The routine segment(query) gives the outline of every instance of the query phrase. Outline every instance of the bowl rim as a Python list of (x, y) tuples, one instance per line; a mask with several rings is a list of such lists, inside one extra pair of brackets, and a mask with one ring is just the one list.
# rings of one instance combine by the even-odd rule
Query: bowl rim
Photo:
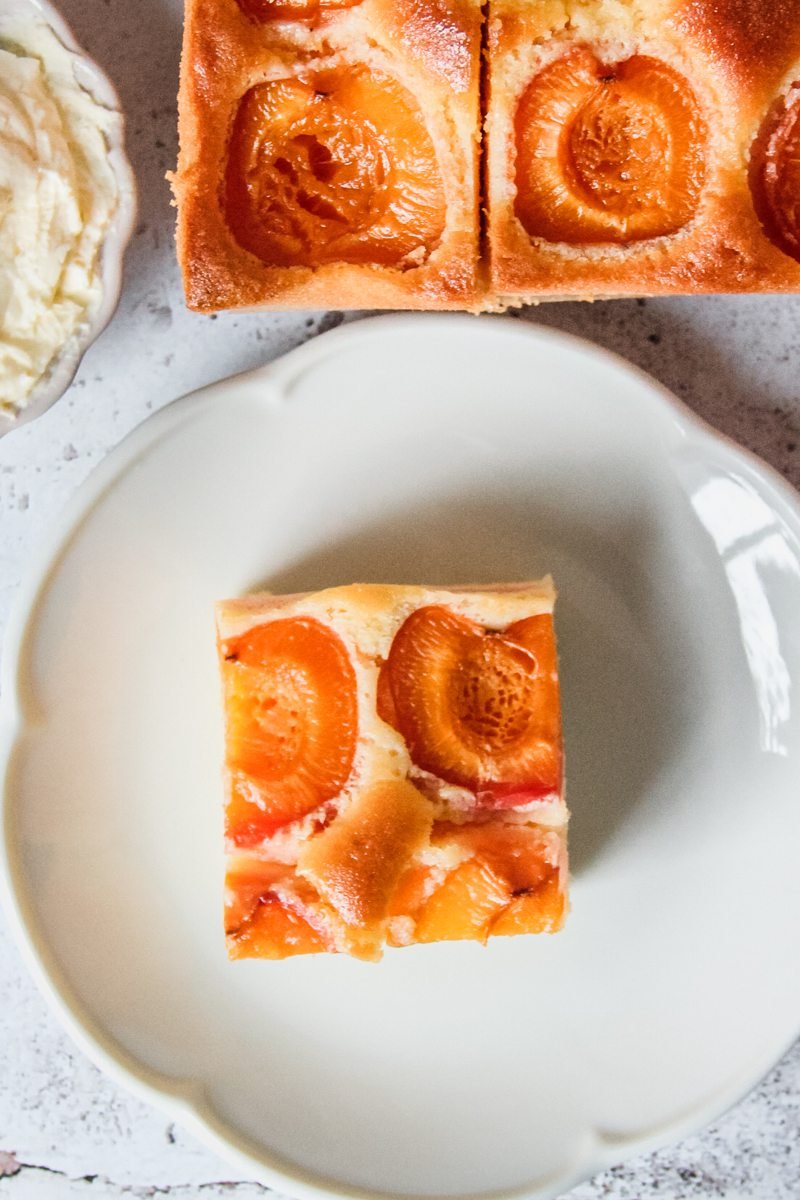
[(108, 159), (114, 175), (117, 189), (117, 205), (101, 245), (100, 255), (101, 295), (100, 302), (83, 327), (73, 334), (55, 356), (44, 375), (35, 386), (26, 405), (15, 415), (0, 413), (0, 437), (22, 427), (43, 414), (63, 396), (73, 381), (85, 353), (110, 322), (118, 306), (122, 289), (124, 257), (133, 233), (138, 211), (136, 178), (126, 150), (126, 119), (119, 93), (107, 74), (81, 46), (65, 18), (50, 0), (15, 0), (19, 7), (29, 7), (33, 21), (38, 20), (49, 27), (73, 59), (80, 72), (79, 82), (114, 118), (108, 137)]
[(597, 363), (622, 368), (647, 388), (641, 405), (671, 429), (678, 442), (716, 450), (734, 459), (742, 478), (764, 495), (800, 545), (800, 494), (773, 466), (711, 425), (655, 378), (617, 353), (575, 334), (497, 314), (437, 313), (373, 314), (315, 337), (270, 361), (183, 394), (141, 422), (99, 463), (79, 487), (30, 562), (10, 615), (0, 661), (0, 904), (28, 970), (56, 1018), (82, 1052), (116, 1084), (189, 1130), (202, 1144), (254, 1180), (299, 1200), (516, 1200), (550, 1200), (620, 1162), (655, 1151), (695, 1133), (715, 1121), (752, 1091), (800, 1037), (800, 1021), (778, 1056), (760, 1059), (721, 1088), (669, 1122), (627, 1137), (591, 1130), (576, 1160), (550, 1179), (508, 1190), (440, 1195), (377, 1191), (324, 1176), (254, 1142), (222, 1119), (207, 1098), (202, 1081), (168, 1077), (148, 1067), (112, 1038), (77, 997), (31, 917), (15, 864), (8, 789), (15, 746), (25, 724), (19, 684), (21, 659), (41, 595), (66, 546), (106, 491), (139, 457), (183, 422), (188, 408), (208, 402), (216, 403), (233, 380), (284, 385), (330, 356), (377, 334), (406, 333), (410, 328), (475, 329), (475, 321), (498, 326), (516, 338), (555, 342), (578, 351)]

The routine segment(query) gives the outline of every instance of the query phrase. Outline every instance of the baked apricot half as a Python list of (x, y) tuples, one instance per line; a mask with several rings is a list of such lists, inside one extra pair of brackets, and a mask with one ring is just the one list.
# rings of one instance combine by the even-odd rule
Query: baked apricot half
[(687, 80), (672, 66), (648, 55), (636, 55), (616, 64), (603, 63), (589, 47), (579, 47), (544, 67), (523, 92), (516, 115), (516, 215), (530, 236), (575, 244), (636, 241), (675, 233), (689, 221), (696, 210), (705, 177), (705, 125), (695, 96)]
[(415, 937), (419, 942), (473, 938), (485, 941), (489, 935), (531, 932), (548, 932), (559, 928), (564, 916), (565, 898), (558, 865), (553, 862), (547, 833), (523, 826), (489, 824), (458, 827), (440, 826), (433, 839), (434, 844), (458, 848), (472, 855), (452, 872), (420, 902), (414, 894), (412, 879), (404, 880), (403, 898), (417, 903), (409, 911), (417, 923)]
[(378, 693), (380, 716), (402, 733), (415, 764), (446, 782), (474, 790), (485, 804), (511, 807), (559, 789), (561, 781), (560, 707), (553, 625), (550, 615), (535, 616), (512, 624), (503, 632), (490, 632), (475, 622), (441, 605), (419, 608), (406, 619), (393, 640)]
[(756, 211), (767, 235), (774, 244), (793, 258), (800, 261), (800, 82), (796, 82), (771, 108), (752, 148), (749, 173), (750, 185)]
[(309, 75), (259, 83), (244, 95), (233, 123), (225, 181), (225, 205), (228, 224), (240, 245), (269, 265), (312, 267), (334, 262), (414, 266), (424, 261), (440, 239), (445, 225), (445, 198), (436, 153), (421, 112), (412, 95), (394, 79), (360, 66), (343, 66)]
[(334, 631), (311, 618), (297, 617), (266, 623), (224, 643), (223, 681), (227, 716), (226, 735), (226, 764), (232, 778), (226, 814), (226, 833), (239, 846), (254, 845), (288, 821), (302, 817), (339, 793), (351, 774), (357, 738), (356, 676), (345, 646)]

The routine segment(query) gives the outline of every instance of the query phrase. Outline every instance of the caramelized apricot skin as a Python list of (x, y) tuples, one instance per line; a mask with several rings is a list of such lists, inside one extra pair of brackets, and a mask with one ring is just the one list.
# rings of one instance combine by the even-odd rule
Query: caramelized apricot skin
[(311, 618), (298, 617), (265, 623), (221, 645), (226, 709), (226, 762), (231, 780), (226, 815), (226, 835), (238, 846), (252, 845), (273, 833), (283, 823), (301, 817), (338, 794), (351, 774), (357, 738), (357, 706), (355, 673), (343, 642), (332, 630)]
[(697, 209), (706, 174), (705, 154), (706, 128), (695, 96), (687, 80), (673, 67), (648, 55), (637, 55), (616, 64), (603, 64), (589, 48), (580, 46), (542, 68), (522, 95), (516, 115), (516, 215), (531, 237), (574, 244), (625, 243), (674, 234), (690, 220)]
[(267, 23), (275, 21), (291, 21), (314, 22), (327, 13), (349, 8), (360, 4), (363, 0), (237, 0), (239, 6), (246, 16), (259, 23)]
[(415, 99), (396, 80), (359, 66), (344, 67), (257, 84), (243, 96), (232, 127), (224, 188), (224, 204), (230, 229), (240, 245), (268, 265), (313, 267), (335, 262), (415, 266), (424, 261), (441, 238), (445, 223), (445, 199), (434, 147)]
[(385, 668), (392, 704), (386, 701), (387, 684), (379, 688), (380, 716), (403, 734), (415, 765), (445, 781), (475, 791), (483, 804), (512, 807), (521, 792), (527, 801), (559, 790), (561, 782), (560, 708), (552, 618), (546, 614), (515, 623), (502, 633), (494, 633), (442, 606), (426, 606), (410, 614), (395, 636)]
[(794, 83), (785, 95), (774, 104), (767, 115), (751, 152), (749, 178), (755, 209), (766, 234), (780, 250), (800, 262), (800, 81)]

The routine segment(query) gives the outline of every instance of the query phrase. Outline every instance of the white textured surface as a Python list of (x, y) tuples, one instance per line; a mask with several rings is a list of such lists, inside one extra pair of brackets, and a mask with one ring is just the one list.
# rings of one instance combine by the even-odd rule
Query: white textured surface
[[(89, 470), (126, 432), (167, 401), (203, 383), (266, 360), (340, 319), (322, 314), (204, 318), (188, 314), (182, 303), (172, 246), (172, 215), (162, 173), (175, 162), (175, 103), (181, 4), (176, 0), (63, 0), (61, 7), (79, 37), (117, 84), (129, 118), (129, 147), (141, 188), (140, 223), (128, 261), (123, 300), (115, 321), (87, 357), (72, 391), (47, 416), (0, 441), (0, 625), (4, 621), (31, 549)], [(148, 1196), (166, 1190), (179, 1196), (255, 1198), (265, 1190), (237, 1180), (229, 1168), (180, 1131), (111, 1085), (66, 1041), (33, 988), (4, 928), (0, 923), (0, 1199)], [(586, 335), (649, 370), (716, 426), (758, 452), (798, 486), (800, 470), (800, 299), (748, 298), (626, 302), (589, 306), (550, 306), (523, 317)], [(800, 1193), (800, 1047), (795, 1047), (756, 1091), (712, 1129), (673, 1148), (609, 1172), (571, 1193), (572, 1200), (687, 1200), (694, 1197), (722, 1197), (726, 1200), (796, 1200)]]

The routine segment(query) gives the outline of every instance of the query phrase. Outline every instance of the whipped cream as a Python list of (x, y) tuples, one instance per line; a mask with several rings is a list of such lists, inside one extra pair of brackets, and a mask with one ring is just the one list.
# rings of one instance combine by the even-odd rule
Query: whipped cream
[(109, 133), (120, 115), (103, 107), (75, 78), (75, 56), (63, 46), (51, 28), (40, 21), (4, 21), (0, 27), (0, 411), (15, 417), (24, 407), (56, 358), (83, 333), (102, 300), (101, 247), (120, 198), (116, 178), (109, 160)]

